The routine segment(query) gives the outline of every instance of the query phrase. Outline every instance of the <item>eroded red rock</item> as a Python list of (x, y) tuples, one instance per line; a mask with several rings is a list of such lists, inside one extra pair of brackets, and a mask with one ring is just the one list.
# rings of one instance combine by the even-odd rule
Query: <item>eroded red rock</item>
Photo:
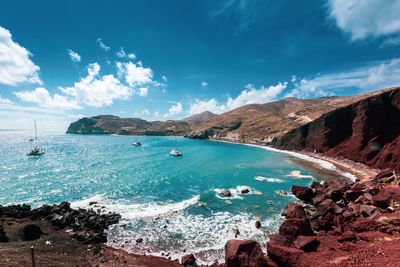
[(287, 205), (284, 210), (283, 210), (281, 215), (287, 218), (287, 219), (292, 218), (305, 218), (306, 216), (305, 210), (304, 209), (300, 204), (296, 203), (291, 203)]
[(227, 267), (261, 267), (266, 266), (267, 263), (266, 258), (258, 242), (249, 240), (238, 240), (234, 239), (228, 241), (225, 246), (225, 260)]
[(310, 200), (314, 197), (314, 193), (312, 189), (308, 187), (302, 186), (292, 186), (291, 191), (295, 196), (301, 200), (306, 201), (312, 201)]
[(269, 242), (267, 244), (267, 251), (268, 255), (274, 262), (278, 264), (278, 266), (295, 266), (298, 261), (300, 256), (304, 253), (302, 250), (296, 248), (292, 248), (284, 246), (282, 246)]

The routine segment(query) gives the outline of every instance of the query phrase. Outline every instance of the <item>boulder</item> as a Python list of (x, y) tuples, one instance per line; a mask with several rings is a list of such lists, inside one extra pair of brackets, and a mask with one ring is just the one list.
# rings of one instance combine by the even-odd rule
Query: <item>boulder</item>
[(23, 226), (23, 228), (21, 230), (21, 239), (24, 241), (29, 241), (39, 239), (42, 233), (41, 228), (38, 226), (34, 224), (30, 224)]
[(350, 226), (352, 230), (358, 232), (358, 233), (362, 232), (371, 231), (375, 231), (377, 228), (377, 223), (373, 220), (369, 218), (361, 218), (363, 217), (359, 218), (353, 223)]
[(309, 252), (316, 251), (319, 245), (320, 245), (320, 241), (318, 240), (316, 236), (307, 236), (299, 235), (293, 243), (296, 248), (299, 249), (304, 250), (302, 251)]
[(280, 234), (269, 234), (268, 236), (270, 240), (269, 242), (275, 243), (275, 244), (283, 246), (290, 246), (291, 244), (289, 240), (284, 236)]
[(241, 190), (241, 194), (246, 194), (250, 192), (251, 191), (247, 188)]
[(269, 242), (267, 244), (267, 252), (269, 257), (279, 266), (296, 266), (297, 263), (299, 259), (304, 252), (300, 249), (283, 246)]
[(393, 201), (400, 202), (400, 187), (398, 186), (388, 186), (384, 188), (383, 188), (378, 191), (376, 195), (372, 196), (372, 198), (374, 205), (380, 208), (385, 209), (390, 206), (391, 202)]
[(343, 209), (338, 206), (332, 199), (326, 199), (319, 203), (319, 204), (317, 208), (317, 211), (319, 215), (324, 216), (326, 213), (331, 212), (335, 213), (336, 214), (341, 214), (343, 211)]
[(314, 197), (314, 193), (312, 189), (308, 187), (302, 186), (292, 186), (291, 191), (295, 196), (301, 200), (309, 202)]
[(227, 267), (259, 267), (266, 266), (267, 264), (266, 258), (258, 242), (249, 240), (237, 240), (233, 239), (228, 241), (225, 246), (225, 261)]
[(262, 228), (261, 227), (261, 223), (258, 219), (255, 223), (255, 227), (258, 229)]
[(196, 260), (196, 259), (193, 254), (191, 254), (183, 256), (181, 260), (181, 264), (184, 266), (193, 266), (195, 264)]
[(310, 187), (315, 189), (321, 187), (321, 184), (319, 182), (315, 181), (313, 181), (310, 186)]
[(232, 197), (232, 193), (228, 190), (224, 190), (219, 194), (223, 197)]
[(388, 178), (392, 176), (393, 176), (393, 169), (389, 168), (386, 168), (382, 170), (374, 177), (375, 182), (376, 181), (381, 182), (382, 180), (382, 178)]
[(283, 210), (281, 215), (287, 218), (287, 219), (292, 218), (305, 218), (306, 216), (306, 214), (304, 208), (299, 204), (295, 203), (291, 203), (287, 205), (284, 210)]
[(8, 242), (9, 240), (6, 234), (2, 225), (0, 225), (0, 242)]
[(279, 233), (287, 238), (291, 241), (295, 240), (299, 235), (310, 236), (314, 235), (314, 233), (311, 228), (309, 220), (306, 218), (293, 218), (287, 220), (280, 226)]
[(375, 213), (377, 212), (377, 207), (370, 205), (360, 205), (360, 207), (359, 212), (360, 212), (362, 216), (366, 217), (370, 217), (371, 216)]

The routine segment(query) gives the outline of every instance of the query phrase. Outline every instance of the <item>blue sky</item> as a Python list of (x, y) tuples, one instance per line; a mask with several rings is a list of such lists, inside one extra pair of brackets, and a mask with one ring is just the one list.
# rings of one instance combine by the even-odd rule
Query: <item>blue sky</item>
[(77, 1), (3, 1), (0, 11), (0, 129), (29, 129), (35, 117), (42, 129), (64, 131), (71, 121), (81, 117), (102, 114), (112, 114), (124, 117), (140, 117), (150, 120), (178, 119), (206, 110), (222, 113), (245, 104), (269, 102), (289, 96), (304, 98), (337, 95), (350, 95), (400, 85), (400, 0), (320, 0), (316, 1), (216, 0)]

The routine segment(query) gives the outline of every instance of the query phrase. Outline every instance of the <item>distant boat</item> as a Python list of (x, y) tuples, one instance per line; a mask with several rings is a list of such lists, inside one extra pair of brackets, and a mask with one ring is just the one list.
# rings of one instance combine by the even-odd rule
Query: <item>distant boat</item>
[(178, 157), (183, 155), (182, 152), (178, 151), (176, 148), (177, 147), (176, 144), (177, 143), (176, 136), (175, 137), (175, 148), (171, 150), (169, 153), (170, 156)]
[(34, 120), (35, 133), (35, 137), (34, 142), (35, 140), (35, 144), (31, 151), (27, 153), (27, 156), (40, 156), (44, 154), (45, 154), (45, 152), (44, 150), (39, 148), (38, 145), (37, 133), (36, 120)]
[(142, 146), (141, 142), (137, 141), (134, 141), (136, 142), (132, 143), (132, 145), (137, 146)]

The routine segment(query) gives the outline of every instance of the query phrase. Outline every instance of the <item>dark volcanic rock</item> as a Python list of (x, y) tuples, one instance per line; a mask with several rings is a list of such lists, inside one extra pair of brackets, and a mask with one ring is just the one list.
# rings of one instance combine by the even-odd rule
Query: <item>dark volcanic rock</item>
[(312, 201), (310, 200), (314, 197), (314, 193), (312, 189), (308, 187), (302, 186), (292, 186), (291, 191), (295, 196), (301, 200), (306, 201)]
[(232, 197), (232, 193), (228, 190), (224, 190), (219, 194), (223, 197)]
[(24, 241), (29, 241), (39, 239), (42, 233), (40, 227), (34, 224), (28, 224), (21, 229), (21, 239)]
[(9, 239), (6, 234), (2, 225), (0, 225), (0, 242), (8, 242), (9, 240)]
[(266, 263), (266, 258), (260, 246), (256, 241), (244, 240), (229, 240), (225, 246), (225, 260), (227, 267), (261, 267), (266, 266), (267, 262)]

